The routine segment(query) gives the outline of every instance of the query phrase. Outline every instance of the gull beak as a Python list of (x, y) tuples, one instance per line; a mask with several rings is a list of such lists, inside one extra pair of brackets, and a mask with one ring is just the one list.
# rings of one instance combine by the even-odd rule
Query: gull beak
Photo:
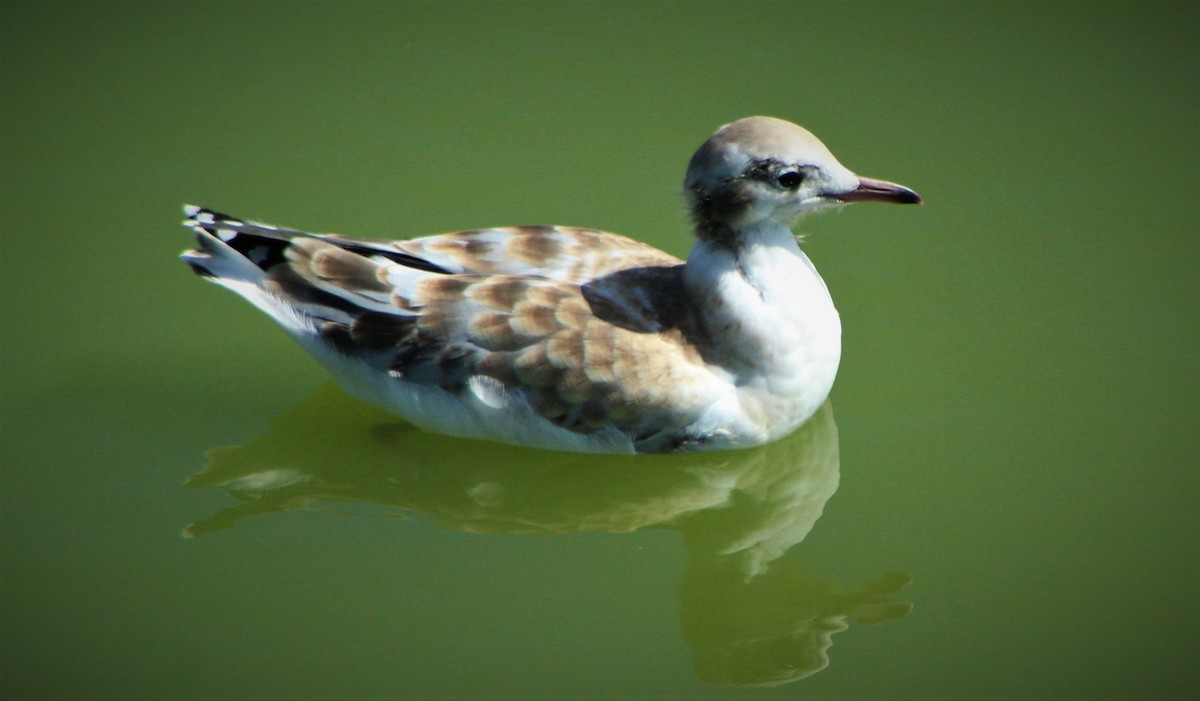
[(901, 204), (921, 204), (923, 200), (917, 193), (910, 189), (898, 184), (886, 181), (860, 177), (858, 187), (854, 190), (837, 197), (844, 202), (857, 202), (872, 201), (889, 202)]

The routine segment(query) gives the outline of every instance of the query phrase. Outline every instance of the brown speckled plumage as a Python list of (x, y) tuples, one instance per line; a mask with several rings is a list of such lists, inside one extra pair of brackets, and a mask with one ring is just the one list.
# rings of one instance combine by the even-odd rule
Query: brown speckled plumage
[(199, 246), (182, 257), (196, 272), (238, 293), (267, 313), (335, 374), (349, 391), (430, 430), (557, 449), (614, 452), (741, 448), (773, 441), (798, 427), (825, 401), (836, 374), (841, 351), (841, 323), (823, 282), (789, 228), (801, 214), (854, 201), (921, 202), (915, 192), (893, 183), (861, 178), (841, 165), (810, 132), (783, 120), (754, 116), (721, 127), (693, 155), (683, 184), (697, 240), (685, 262), (635, 240), (593, 229), (547, 226), (478, 229), (398, 241), (377, 241), (313, 234), (242, 221), (201, 207), (184, 207)]
[[(340, 353), (384, 366), (398, 380), (435, 385), (450, 392), (463, 391), (465, 377), (491, 377), (507, 391), (525, 394), (534, 411), (562, 428), (584, 433), (612, 425), (643, 440), (653, 439), (660, 428), (677, 424), (671, 415), (696, 410), (681, 390), (711, 372), (693, 335), (697, 324), (690, 314), (678, 259), (630, 239), (595, 230), (559, 227), (519, 227), (468, 231), (391, 243), (280, 232), (245, 223), (235, 229), (244, 248), (269, 240), (282, 245), (280, 260), (267, 268), (266, 288), (319, 318), (318, 334)], [(452, 273), (415, 271), (373, 252), (391, 249), (425, 260)], [(620, 290), (634, 281), (645, 291), (629, 307)], [(515, 274), (535, 267), (540, 274)]]

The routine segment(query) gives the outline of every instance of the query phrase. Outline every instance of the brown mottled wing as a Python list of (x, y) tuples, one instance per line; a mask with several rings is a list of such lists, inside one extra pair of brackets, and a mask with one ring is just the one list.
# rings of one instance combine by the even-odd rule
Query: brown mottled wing
[(519, 401), (527, 401), (535, 412), (565, 429), (585, 433), (611, 426), (626, 432), (641, 446), (659, 449), (721, 390), (691, 340), (699, 336), (684, 297), (679, 260), (625, 237), (591, 230), (541, 227), (481, 230), (401, 242), (377, 242), (272, 229), (201, 210), (218, 221), (199, 227), (213, 237), (187, 259), (202, 273), (215, 274), (210, 256), (220, 249), (215, 236), (263, 271), (260, 286), (282, 301), (336, 350), (378, 367), (382, 378), (437, 386), (452, 392), (469, 391), (472, 377), (489, 377)]
[[(468, 374), (492, 377), (507, 389), (525, 396), (538, 414), (567, 429), (586, 433), (611, 424), (642, 442), (683, 427), (719, 390), (698, 349), (687, 340), (695, 335), (692, 319), (679, 297), (683, 293), (680, 266), (623, 270), (584, 286), (527, 276), (427, 276), (417, 284), (409, 304), (423, 310), (417, 321), (418, 336), (429, 339), (429, 349), (454, 347), (461, 350), (455, 354)], [(400, 351), (392, 369), (403, 378), (421, 367), (420, 356)], [(631, 298), (617, 290), (635, 291)]]
[(391, 244), (396, 250), (430, 262), (454, 273), (535, 275), (554, 280), (581, 283), (618, 270), (640, 267), (677, 265), (680, 260), (648, 245), (616, 234), (592, 229), (570, 227), (526, 226), (472, 230), (395, 242)]

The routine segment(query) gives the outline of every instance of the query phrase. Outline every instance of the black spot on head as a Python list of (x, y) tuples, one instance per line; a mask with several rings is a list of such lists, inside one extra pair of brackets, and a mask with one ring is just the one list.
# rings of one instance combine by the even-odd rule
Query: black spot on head
[(755, 200), (754, 182), (743, 178), (730, 178), (709, 191), (696, 191), (693, 195), (692, 214), (696, 227), (698, 237), (702, 240), (732, 246), (737, 244), (730, 224), (742, 216), (748, 206)]
[(773, 179), (775, 172), (779, 169), (782, 164), (778, 161), (774, 159), (760, 159), (753, 162), (746, 170), (741, 177), (765, 182)]
[(786, 190), (795, 190), (803, 183), (812, 167), (787, 164), (774, 159), (761, 159), (752, 163), (743, 175), (744, 178), (767, 183)]

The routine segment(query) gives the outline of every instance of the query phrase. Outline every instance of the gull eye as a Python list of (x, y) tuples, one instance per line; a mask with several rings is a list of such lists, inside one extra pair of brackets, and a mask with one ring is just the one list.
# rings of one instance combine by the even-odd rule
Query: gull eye
[(789, 190), (794, 190), (798, 188), (805, 179), (804, 174), (797, 170), (785, 170), (776, 175), (776, 182), (782, 187)]

